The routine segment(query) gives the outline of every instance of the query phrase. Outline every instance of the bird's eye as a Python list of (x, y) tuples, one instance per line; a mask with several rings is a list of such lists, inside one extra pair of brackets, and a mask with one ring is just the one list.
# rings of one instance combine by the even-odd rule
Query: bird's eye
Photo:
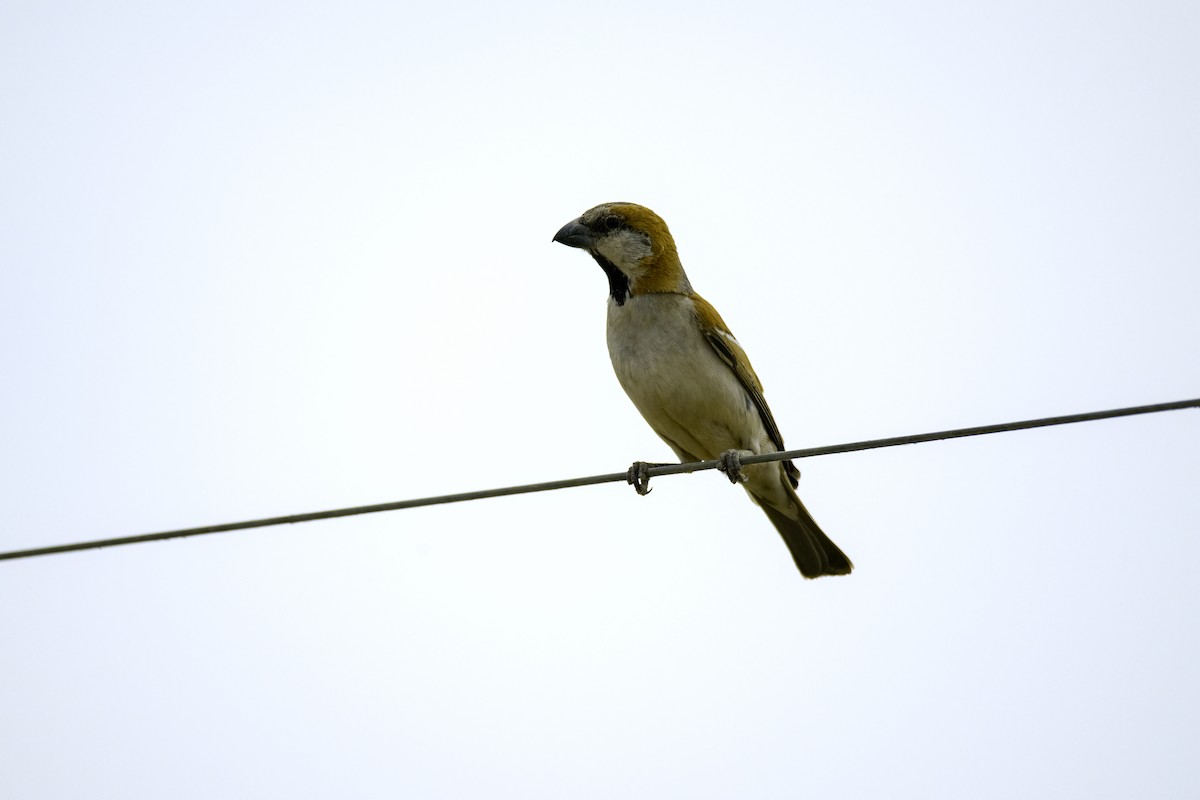
[(615, 215), (608, 215), (603, 220), (603, 225), (606, 230), (611, 231), (616, 230), (621, 224), (621, 219)]

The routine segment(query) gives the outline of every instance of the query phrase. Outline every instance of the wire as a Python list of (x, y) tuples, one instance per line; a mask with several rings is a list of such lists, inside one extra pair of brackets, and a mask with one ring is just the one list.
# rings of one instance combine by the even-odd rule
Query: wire
[[(628, 482), (629, 472), (614, 473), (392, 502), (152, 533), (5, 552), (0, 552), (1, 561), (209, 534), (427, 506), (617, 482)], [(1021, 430), (1200, 407), (1198, 399), (1006, 423), (779, 452), (742, 456), (741, 464), (755, 464), (782, 460), (803, 458)], [(676, 464), (652, 465), (646, 472), (648, 477), (687, 473), (718, 468), (719, 461), (711, 460)]]

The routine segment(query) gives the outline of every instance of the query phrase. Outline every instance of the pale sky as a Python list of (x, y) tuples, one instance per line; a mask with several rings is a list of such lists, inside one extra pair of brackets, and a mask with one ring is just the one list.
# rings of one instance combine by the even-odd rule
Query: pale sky
[[(0, 3), (0, 411), (0, 551), (608, 472), (671, 457), (616, 384), (604, 345), (605, 276), (586, 255), (550, 242), (561, 225), (600, 201), (638, 201), (667, 219), (694, 287), (718, 308), (750, 355), (789, 447), (800, 447), (1200, 397), (1200, 6), (1193, 2), (617, 3)], [(1200, 412), (1183, 412), (804, 460), (800, 496), (857, 566), (852, 577), (803, 581), (764, 515), (717, 473), (657, 478), (647, 498), (620, 484), (0, 563), (0, 796), (14, 800), (272, 798), (1193, 798), (1199, 795)]]

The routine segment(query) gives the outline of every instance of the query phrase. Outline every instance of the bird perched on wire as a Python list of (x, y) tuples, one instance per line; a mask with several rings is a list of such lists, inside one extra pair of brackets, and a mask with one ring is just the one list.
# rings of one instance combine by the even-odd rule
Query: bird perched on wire
[[(611, 361), (621, 386), (652, 428), (684, 462), (720, 459), (721, 469), (733, 482), (740, 482), (779, 532), (805, 578), (851, 573), (853, 564), (817, 525), (795, 492), (800, 473), (791, 461), (741, 465), (741, 455), (782, 451), (785, 445), (746, 354), (713, 306), (693, 291), (666, 223), (651, 210), (631, 202), (600, 204), (561, 227), (553, 241), (588, 251), (605, 272), (609, 285), (607, 340)], [(630, 479), (640, 493), (646, 493), (646, 464), (638, 461), (630, 470)]]

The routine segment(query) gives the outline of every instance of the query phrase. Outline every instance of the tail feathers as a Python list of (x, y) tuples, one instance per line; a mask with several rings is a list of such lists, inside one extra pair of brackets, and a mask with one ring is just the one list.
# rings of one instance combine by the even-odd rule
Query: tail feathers
[(845, 575), (852, 571), (853, 565), (849, 559), (820, 528), (793, 491), (789, 491), (791, 506), (787, 514), (761, 501), (760, 506), (781, 535), (802, 575), (809, 579), (827, 575)]

